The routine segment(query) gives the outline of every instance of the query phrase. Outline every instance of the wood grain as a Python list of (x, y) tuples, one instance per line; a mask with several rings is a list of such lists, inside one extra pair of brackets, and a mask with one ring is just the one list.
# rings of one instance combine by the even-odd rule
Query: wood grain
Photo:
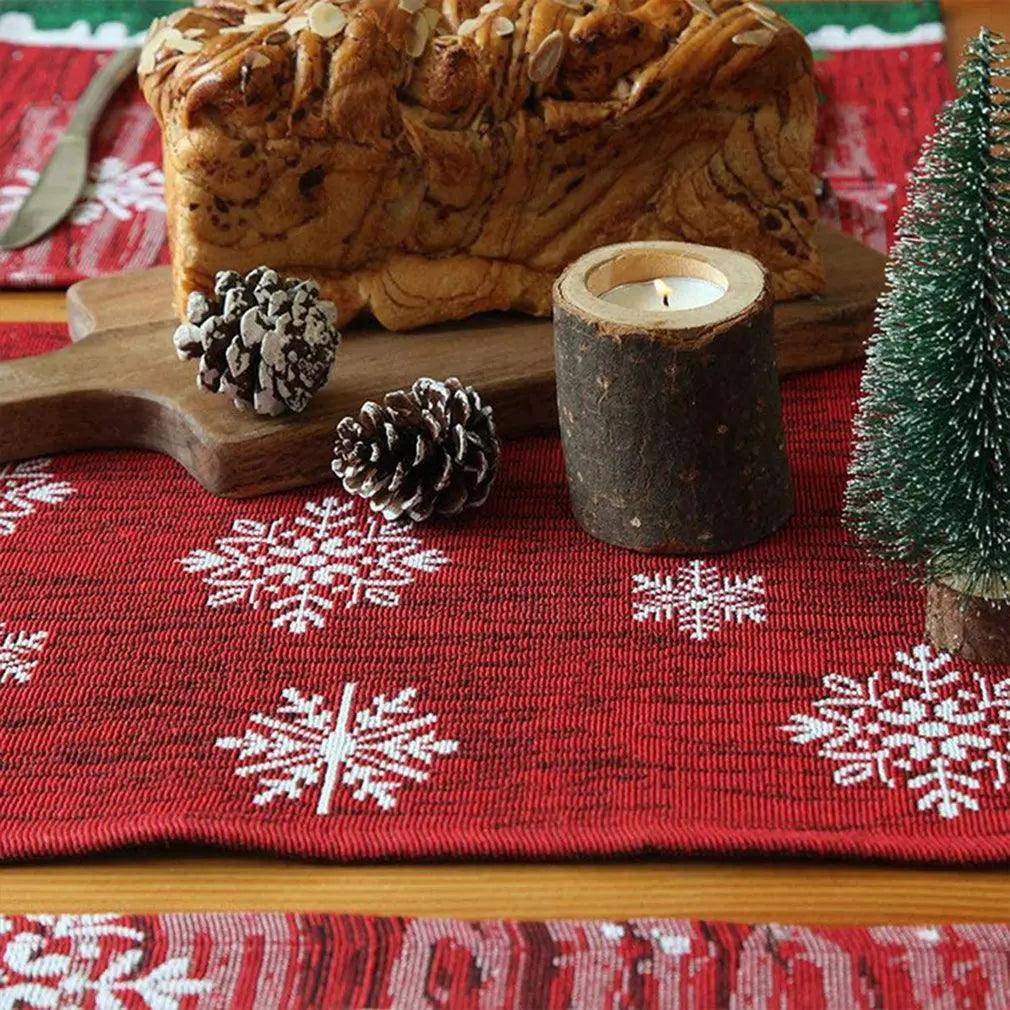
[(0, 868), (0, 907), (3, 911), (89, 913), (115, 909), (123, 912), (265, 910), (351, 912), (367, 914), (521, 918), (661, 916), (838, 925), (941, 922), (1002, 921), (1010, 918), (1010, 875), (1006, 872), (905, 869), (837, 864), (741, 864), (708, 862), (588, 863), (557, 865), (487, 864), (341, 867), (234, 856), (150, 854), (62, 863)]
[(949, 34), (948, 62), (952, 69), (956, 68), (968, 38), (978, 32), (980, 26), (984, 24), (1006, 36), (1010, 36), (1010, 4), (1005, 0), (941, 0)]
[[(331, 445), (336, 421), (389, 390), (409, 386), (419, 375), (456, 376), (479, 389), (484, 400), (494, 406), (498, 429), (505, 438), (557, 429), (551, 322), (504, 315), (488, 316), (408, 334), (353, 328), (346, 336), (330, 382), (301, 416), (269, 419), (238, 411), (223, 397), (210, 396), (196, 387), (194, 363), (177, 361), (170, 337), (175, 325), (167, 268), (159, 269), (81, 282), (68, 293), (70, 329), (78, 343), (40, 358), (21, 359), (0, 368), (0, 462), (81, 449), (129, 447), (160, 451), (177, 459), (212, 495), (243, 497), (315, 483), (330, 476)], [(781, 305), (776, 311), (776, 346), (780, 371), (787, 373), (828, 365), (861, 356), (883, 277), (883, 257), (840, 233), (823, 227), (818, 236), (828, 270), (829, 290), (824, 296)]]
[(0, 293), (0, 322), (20, 323), (25, 322), (65, 322), (67, 318), (66, 297), (64, 291), (50, 291), (9, 291)]

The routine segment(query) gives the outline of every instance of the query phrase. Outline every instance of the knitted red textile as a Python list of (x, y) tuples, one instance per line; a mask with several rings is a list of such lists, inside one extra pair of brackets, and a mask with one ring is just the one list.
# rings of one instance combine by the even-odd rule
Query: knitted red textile
[[(839, 516), (857, 367), (786, 380), (783, 389), (788, 442), (798, 493), (798, 513), (782, 533), (750, 549), (711, 558), (649, 558), (600, 544), (578, 531), (570, 515), (557, 440), (506, 443), (501, 476), (486, 507), (462, 520), (413, 528), (386, 525), (332, 484), (246, 501), (214, 500), (169, 459), (139, 452), (86, 453), (0, 468), (0, 856), (11, 859), (179, 839), (330, 858), (614, 855), (648, 851), (817, 853), (960, 864), (1010, 857), (1010, 671), (955, 662), (923, 645), (923, 594), (900, 572), (869, 561), (841, 531)], [(0, 349), (38, 352), (60, 340), (49, 327), (5, 329)]]
[(47, 1007), (65, 1006), (126, 1007), (159, 1010), (383, 1010), (718, 1010), (731, 1007), (784, 1010), (936, 1010), (943, 1007), (1001, 1010), (1010, 1004), (1010, 928), (996, 925), (839, 929), (658, 920), (615, 922), (525, 922), (381, 919), (353, 916), (239, 914), (221, 915), (0, 917), (0, 998), (6, 1006)]

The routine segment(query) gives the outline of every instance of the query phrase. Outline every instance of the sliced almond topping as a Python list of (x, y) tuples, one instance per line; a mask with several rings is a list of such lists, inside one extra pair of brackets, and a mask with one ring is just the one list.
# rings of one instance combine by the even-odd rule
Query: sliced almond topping
[(738, 45), (745, 46), (767, 47), (774, 41), (775, 31), (763, 28), (741, 32), (733, 36), (732, 41)]
[(430, 26), (428, 20), (422, 16), (417, 16), (413, 19), (407, 42), (407, 54), (414, 59), (422, 55), (427, 44), (430, 32)]
[(138, 71), (142, 74), (151, 73), (155, 67), (157, 55), (171, 29), (164, 27), (160, 27), (149, 37), (142, 50), (138, 62)]
[(303, 15), (296, 15), (288, 19), (285, 23), (284, 28), (289, 34), (294, 35), (308, 27), (308, 18)]
[(456, 29), (456, 33), (462, 37), (469, 35), (475, 35), (491, 19), (492, 15), (501, 10), (505, 5), (499, 0), (489, 0), (486, 4), (481, 8), (476, 17), (469, 17), (464, 21), (460, 21), (460, 27)]
[(442, 17), (442, 13), (438, 9), (432, 8), (426, 8), (421, 12), (421, 16), (428, 22), (430, 32), (433, 31), (440, 21)]
[(252, 32), (254, 29), (244, 24), (239, 24), (232, 26), (226, 26), (220, 29), (218, 33), (220, 35), (243, 34), (247, 34)]
[(247, 26), (258, 27), (275, 24), (278, 24), (286, 19), (286, 15), (282, 12), (276, 11), (255, 11), (246, 14), (244, 22)]
[(399, 0), (398, 8), (409, 13), (416, 13), (426, 6), (426, 0)]
[(180, 30), (166, 24), (155, 32), (144, 46), (138, 61), (138, 71), (143, 74), (152, 72), (155, 68), (158, 54), (162, 48), (167, 48), (183, 54), (189, 54), (201, 51), (203, 44), (195, 39), (185, 37)]
[(197, 38), (204, 35), (206, 31), (204, 28), (195, 27), (186, 29), (183, 31), (183, 35), (188, 38)]
[(528, 69), (528, 77), (535, 82), (542, 82), (551, 76), (560, 62), (564, 48), (564, 37), (560, 30), (554, 30), (542, 40), (532, 57)]
[(777, 17), (776, 12), (761, 3), (749, 2), (745, 6), (756, 14), (762, 26), (776, 33), (781, 29), (782, 23)]
[(191, 54), (202, 50), (202, 43), (195, 39), (185, 38), (180, 34), (178, 38), (171, 39), (166, 44), (180, 53)]
[(502, 16), (497, 16), (492, 22), (492, 29), (499, 37), (505, 37), (512, 34), (515, 29), (515, 25), (509, 18)]
[(442, 13), (450, 27), (455, 31), (459, 26), (458, 5), (457, 0), (442, 0)]
[(254, 52), (249, 61), (249, 65), (252, 69), (256, 69), (269, 66), (271, 62), (269, 58), (264, 54), (260, 52)]
[(623, 100), (630, 96), (632, 89), (630, 82), (625, 78), (620, 78), (614, 86), (612, 92), (612, 97)]
[(698, 13), (705, 15), (713, 19), (717, 17), (716, 13), (711, 7), (708, 0), (687, 0), (688, 4)]
[(320, 0), (308, 10), (308, 25), (311, 31), (323, 38), (331, 38), (343, 31), (346, 26), (347, 20), (346, 15), (336, 6), (326, 0)]
[(504, 3), (499, 0), (488, 0), (480, 9), (477, 15), (460, 22), (456, 30), (456, 34), (461, 37), (474, 35), (495, 13), (504, 7)]
[(568, 9), (578, 11), (581, 13), (585, 6), (584, 0), (554, 0), (555, 3)]

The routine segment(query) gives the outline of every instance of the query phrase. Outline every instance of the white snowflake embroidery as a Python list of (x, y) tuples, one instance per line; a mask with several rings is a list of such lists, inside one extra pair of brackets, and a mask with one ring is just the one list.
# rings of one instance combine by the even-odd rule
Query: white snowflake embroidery
[(319, 786), (316, 815), (330, 814), (337, 782), (351, 789), (353, 799), (362, 803), (371, 797), (380, 809), (387, 811), (396, 807), (395, 791), (407, 780), (424, 783), (429, 777), (428, 769), (435, 756), (455, 753), (458, 741), (435, 737), (436, 714), (414, 714), (415, 688), (406, 688), (391, 698), (377, 694), (368, 707), (354, 709), (355, 683), (346, 683), (343, 689), (337, 713), (325, 707), (326, 699), (318, 695), (304, 696), (292, 686), (281, 691), (284, 701), (272, 716), (256, 711), (249, 720), (256, 728), (247, 729), (242, 737), (221, 737), (216, 746), (237, 751), (237, 777), (257, 777), (260, 790), (253, 798), (254, 805), (265, 805), (280, 797), (298, 801), (307, 787)]
[[(107, 213), (121, 221), (127, 221), (137, 213), (150, 211), (165, 212), (164, 189), (164, 175), (153, 162), (142, 162), (131, 166), (118, 157), (107, 157), (90, 165), (87, 181), (70, 215), (70, 221), (76, 225), (91, 225)], [(22, 168), (15, 172), (18, 182), (0, 186), (0, 212), (15, 211), (31, 191), (40, 176), (38, 171)]]
[(422, 549), (422, 540), (411, 534), (409, 525), (387, 523), (375, 517), (359, 518), (353, 504), (328, 497), (319, 502), (305, 502), (305, 515), (298, 516), (291, 525), (285, 517), (269, 523), (240, 518), (233, 523), (232, 536), (217, 539), (214, 550), (196, 550), (180, 561), (187, 572), (205, 575), (203, 581), (212, 588), (206, 603), (212, 608), (241, 603), (258, 610), (265, 602), (275, 615), (271, 626), (297, 634), (325, 626), (326, 615), (341, 600), (347, 609), (363, 603), (392, 608), (401, 602), (400, 588), (412, 584), (418, 573), (432, 573), (450, 560), (438, 549)]
[(923, 644), (895, 655), (896, 667), (888, 672), (876, 671), (865, 681), (835, 674), (822, 678), (827, 694), (812, 703), (816, 714), (794, 714), (783, 728), (797, 745), (819, 741), (818, 755), (839, 765), (832, 776), (838, 785), (849, 786), (874, 779), (891, 788), (903, 787), (918, 795), (916, 808), (952, 820), (966, 810), (979, 811), (979, 795), (987, 784), (994, 790), (1006, 787), (1010, 768), (1010, 678), (997, 681), (977, 672), (967, 675), (950, 666), (952, 658)]
[(46, 457), (0, 467), (0, 536), (12, 535), (20, 521), (34, 512), (38, 504), (56, 505), (61, 503), (75, 491), (69, 482), (55, 480), (50, 468), (52, 461)]
[(654, 940), (663, 954), (673, 957), (678, 957), (690, 953), (691, 947), (691, 940), (689, 936), (667, 932), (658, 928), (652, 928), (649, 933), (650, 937)]
[(190, 978), (188, 958), (171, 958), (155, 964), (145, 949), (146, 934), (113, 915), (87, 915), (83, 916), (29, 916), (0, 918), (0, 1007), (29, 1007), (50, 1010), (77, 1010), (85, 1006), (106, 1010), (179, 1010), (182, 998), (210, 991), (211, 980)]
[(48, 635), (47, 631), (10, 631), (5, 633), (5, 624), (0, 621), (0, 686), (9, 682), (26, 685), (30, 679)]
[(679, 566), (674, 574), (634, 574), (632, 593), (633, 619), (637, 621), (670, 621), (676, 617), (679, 631), (688, 633), (692, 640), (706, 640), (710, 635), (721, 631), (724, 623), (734, 621), (739, 624), (747, 620), (762, 624), (766, 618), (764, 599), (765, 592), (761, 575), (721, 577), (717, 566), (696, 560)]

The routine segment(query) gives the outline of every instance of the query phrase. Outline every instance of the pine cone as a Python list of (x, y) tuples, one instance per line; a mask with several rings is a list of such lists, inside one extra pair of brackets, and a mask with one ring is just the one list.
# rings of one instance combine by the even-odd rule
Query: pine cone
[(478, 393), (452, 377), (442, 382), (420, 377), (409, 391), (400, 390), (386, 394), (382, 405), (366, 401), (355, 418), (346, 416), (338, 425), (333, 469), (348, 492), (369, 499), (371, 508), (392, 521), (405, 515), (418, 523), (434, 514), (455, 515), (465, 507), (477, 507), (485, 502), (497, 471), (499, 447), (490, 406), (483, 406)]
[(281, 278), (275, 271), (260, 266), (243, 277), (235, 271), (222, 271), (216, 275), (213, 298), (194, 291), (188, 297), (187, 318), (177, 329), (173, 339), (180, 359), (199, 358), (198, 387), (232, 396), (236, 406), (272, 416), (304, 410), (312, 396), (325, 385), (341, 339), (336, 327), (337, 310), (332, 302), (318, 299), (319, 289), (315, 282)]

